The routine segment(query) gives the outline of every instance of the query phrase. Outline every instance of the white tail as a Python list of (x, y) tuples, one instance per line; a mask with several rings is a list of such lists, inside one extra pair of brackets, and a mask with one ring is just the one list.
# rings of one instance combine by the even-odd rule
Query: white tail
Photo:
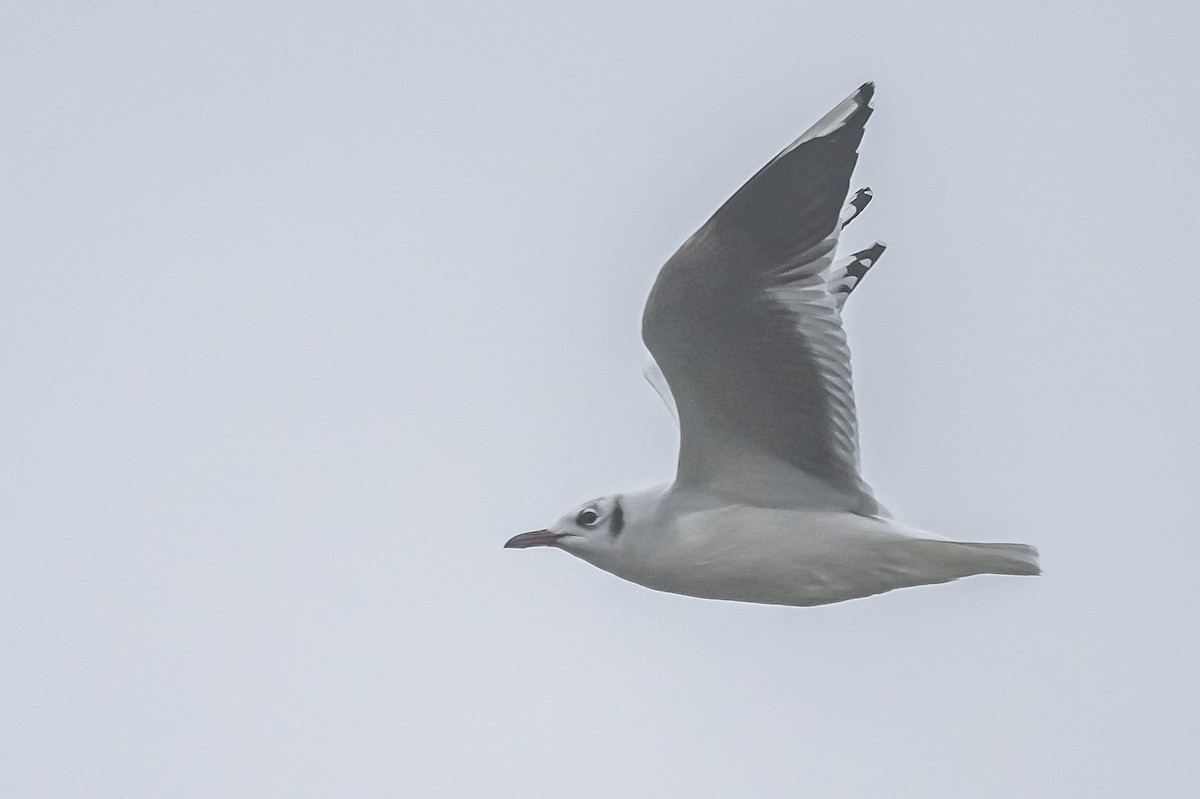
[(953, 542), (958, 546), (973, 550), (974, 559), (981, 572), (986, 573), (1013, 575), (1041, 575), (1038, 552), (1035, 547), (1026, 544), (1006, 543)]

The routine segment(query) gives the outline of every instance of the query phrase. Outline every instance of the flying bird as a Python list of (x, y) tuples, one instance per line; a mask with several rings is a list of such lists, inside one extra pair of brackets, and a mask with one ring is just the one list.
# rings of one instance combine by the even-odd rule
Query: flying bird
[(980, 574), (1039, 575), (1038, 550), (1026, 544), (950, 541), (900, 523), (880, 504), (860, 474), (857, 425), (847, 342), (841, 308), (885, 250), (882, 242), (838, 259), (839, 234), (873, 198), (868, 188), (847, 197), (875, 86), (867, 82), (776, 156), (732, 196), (662, 267), (645, 306), (641, 334), (654, 360), (647, 375), (679, 422), (680, 440), (676, 479), (668, 485), (590, 500), (546, 528), (514, 536), (505, 547), (554, 546), (624, 579), (654, 589), (697, 597), (796, 606), (820, 605)]

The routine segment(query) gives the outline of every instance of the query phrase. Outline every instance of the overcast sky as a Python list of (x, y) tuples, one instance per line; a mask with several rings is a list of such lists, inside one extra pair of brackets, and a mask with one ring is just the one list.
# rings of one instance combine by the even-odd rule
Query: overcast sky
[[(0, 791), (12, 797), (1065, 797), (1195, 797), (1200, 780), (1197, 486), (1200, 472), (1196, 110), (1200, 8), (1195, 2), (1009, 3), (59, 3), (14, 1), (0, 9)], [(671, 480), (675, 454), (673, 423), (641, 376), (640, 309), (660, 264), (756, 169), (866, 79), (879, 86), (853, 186), (872, 185), (877, 199), (848, 232), (847, 247), (885, 240), (890, 249), (848, 305), (866, 479), (903, 520), (958, 539), (1030, 541), (1042, 549), (1042, 579), (985, 577), (812, 609), (738, 605), (649, 592), (554, 550), (501, 550), (511, 534), (543, 526), (581, 500)]]

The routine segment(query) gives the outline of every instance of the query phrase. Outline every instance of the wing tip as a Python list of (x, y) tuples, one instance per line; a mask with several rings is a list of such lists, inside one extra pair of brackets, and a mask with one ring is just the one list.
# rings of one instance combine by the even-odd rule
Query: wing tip
[(857, 113), (861, 120), (860, 124), (865, 126), (867, 120), (874, 111), (872, 104), (875, 91), (875, 83), (872, 81), (867, 81), (859, 87), (855, 94), (856, 102), (858, 106)]
[(878, 261), (888, 246), (883, 241), (876, 241), (874, 244), (849, 256), (835, 265), (836, 269), (830, 283), (831, 290), (839, 296), (839, 308), (843, 306), (847, 296), (858, 287), (864, 277)]
[(776, 156), (776, 160), (788, 154), (808, 141), (832, 136), (848, 128), (855, 138), (855, 147), (857, 147), (857, 137), (861, 137), (867, 121), (873, 112), (870, 102), (873, 97), (875, 85), (871, 80), (860, 86), (856, 91), (842, 101)]
[(874, 110), (872, 103), (876, 86), (873, 81), (868, 81), (862, 85), (838, 107), (850, 107), (837, 125), (822, 132), (826, 135), (846, 127), (852, 128), (860, 134)]
[(875, 195), (869, 186), (857, 190), (844, 207), (841, 213), (841, 223), (844, 228), (862, 213), (870, 203)]

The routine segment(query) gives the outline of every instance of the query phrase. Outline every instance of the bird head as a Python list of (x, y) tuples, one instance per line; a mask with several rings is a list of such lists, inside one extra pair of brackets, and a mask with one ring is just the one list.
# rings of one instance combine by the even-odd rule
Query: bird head
[(517, 535), (506, 542), (505, 548), (525, 548), (539, 546), (555, 546), (586, 559), (611, 550), (617, 546), (626, 524), (626, 517), (620, 494), (589, 501), (561, 517), (550, 527)]

